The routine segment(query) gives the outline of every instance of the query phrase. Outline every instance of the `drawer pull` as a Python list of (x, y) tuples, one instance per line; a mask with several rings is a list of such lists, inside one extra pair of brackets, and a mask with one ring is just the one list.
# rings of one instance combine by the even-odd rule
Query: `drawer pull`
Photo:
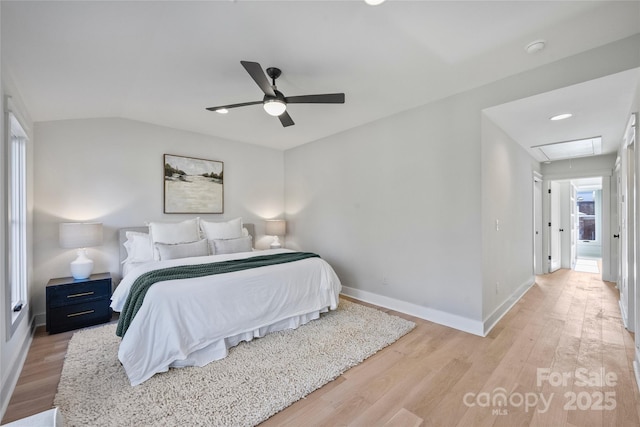
[(89, 311), (85, 311), (76, 313), (72, 313), (67, 315), (68, 318), (90, 314), (95, 312), (95, 310), (87, 310)]
[(67, 295), (67, 298), (71, 298), (84, 296), (93, 295), (94, 293), (94, 291), (89, 291), (91, 292), (87, 292), (75, 294)]

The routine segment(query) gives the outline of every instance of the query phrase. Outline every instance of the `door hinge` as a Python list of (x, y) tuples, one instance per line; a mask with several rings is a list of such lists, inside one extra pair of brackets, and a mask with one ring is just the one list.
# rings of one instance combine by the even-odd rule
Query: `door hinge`
[(548, 224), (548, 225), (550, 228), (552, 224), (551, 223), (550, 221)]
[(548, 259), (550, 261), (551, 261), (551, 257), (549, 254)]
[(551, 194), (551, 189), (548, 189), (548, 193)]

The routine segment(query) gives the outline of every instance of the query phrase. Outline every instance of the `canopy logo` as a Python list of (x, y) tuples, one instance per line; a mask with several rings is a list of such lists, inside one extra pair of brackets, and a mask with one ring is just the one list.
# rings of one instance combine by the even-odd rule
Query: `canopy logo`
[[(548, 368), (537, 368), (536, 385), (539, 390), (559, 387), (572, 389), (563, 393), (564, 402), (563, 409), (567, 411), (576, 410), (587, 410), (598, 411), (615, 409), (617, 405), (615, 391), (603, 391), (602, 387), (616, 387), (618, 376), (613, 372), (608, 372), (603, 368), (596, 370), (589, 370), (585, 368), (578, 368), (574, 371), (566, 372), (553, 372)], [(556, 392), (543, 393), (542, 391), (520, 392), (509, 393), (504, 387), (497, 387), (491, 391), (478, 393), (468, 392), (463, 397), (463, 403), (468, 407), (474, 407), (491, 408), (492, 415), (507, 415), (510, 409), (523, 407), (525, 412), (535, 410), (542, 414), (547, 412), (556, 396)], [(573, 388), (576, 387), (587, 389), (578, 391)], [(597, 388), (597, 390), (587, 390), (590, 388)]]
[[(516, 393), (508, 393), (506, 389), (499, 387), (490, 392), (472, 393), (473, 392), (466, 393), (463, 398), (464, 404), (470, 408), (476, 406), (486, 408), (492, 408), (492, 415), (508, 415), (508, 408), (517, 408), (524, 407), (525, 413), (536, 407), (538, 412), (545, 413), (549, 408), (554, 395), (552, 392), (547, 399), (543, 393), (530, 392), (524, 393), (514, 392)], [(541, 408), (537, 407), (539, 403), (543, 404)]]

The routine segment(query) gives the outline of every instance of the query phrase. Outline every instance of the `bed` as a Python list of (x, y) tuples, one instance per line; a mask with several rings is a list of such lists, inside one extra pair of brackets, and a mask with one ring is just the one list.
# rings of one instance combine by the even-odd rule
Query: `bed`
[[(164, 372), (172, 367), (201, 366), (226, 357), (229, 349), (242, 341), (249, 341), (273, 332), (297, 327), (320, 317), (320, 314), (337, 308), (341, 289), (340, 281), (329, 264), (313, 253), (302, 259), (217, 274), (159, 281), (148, 288), (143, 300), (122, 336), (118, 355), (132, 386), (139, 385), (157, 373)], [(120, 323), (133, 304), (127, 305), (127, 298), (132, 299), (136, 288), (144, 278), (159, 273), (178, 270), (199, 269), (203, 266), (241, 263), (283, 257), (298, 257), (303, 254), (286, 249), (253, 250), (253, 245), (241, 247), (223, 232), (220, 239), (211, 239), (211, 222), (209, 229), (199, 226), (200, 241), (206, 240), (209, 255), (195, 249), (196, 243), (160, 243), (157, 238), (168, 240), (186, 240), (182, 232), (166, 233), (165, 227), (169, 223), (153, 223), (146, 227), (134, 227), (120, 230), (123, 264), (123, 277), (113, 294), (111, 306), (114, 311), (121, 312)], [(242, 224), (243, 239), (253, 239), (252, 224)], [(136, 248), (132, 246), (134, 238), (144, 241), (146, 233), (150, 244), (146, 247), (138, 242)], [(217, 233), (223, 230), (216, 225), (212, 228)], [(143, 257), (135, 250), (146, 252)]]

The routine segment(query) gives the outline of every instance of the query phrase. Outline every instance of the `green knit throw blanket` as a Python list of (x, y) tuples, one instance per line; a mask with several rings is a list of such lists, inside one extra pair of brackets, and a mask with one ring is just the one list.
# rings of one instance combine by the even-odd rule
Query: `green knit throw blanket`
[(148, 272), (141, 275), (134, 281), (120, 316), (116, 332), (116, 336), (123, 337), (141, 306), (148, 289), (154, 284), (160, 281), (193, 278), (226, 273), (267, 266), (297, 261), (320, 256), (309, 252), (292, 252), (258, 256), (249, 258), (202, 264), (178, 266), (165, 268)]

